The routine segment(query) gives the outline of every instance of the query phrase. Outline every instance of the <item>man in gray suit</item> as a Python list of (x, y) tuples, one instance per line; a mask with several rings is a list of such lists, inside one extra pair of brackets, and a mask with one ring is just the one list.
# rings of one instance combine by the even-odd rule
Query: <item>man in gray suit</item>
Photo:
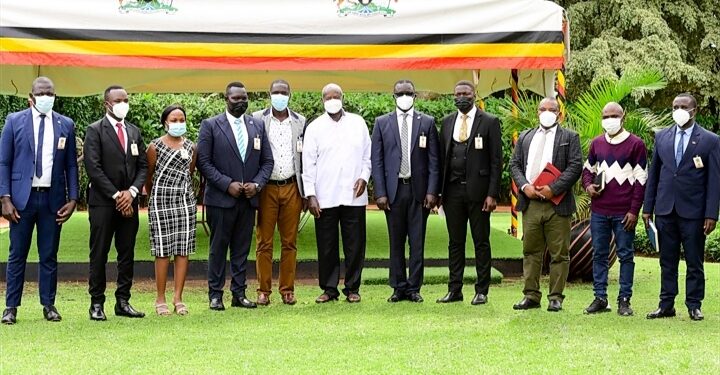
[[(524, 310), (540, 307), (541, 294), (539, 284), (543, 256), (546, 247), (550, 253), (550, 287), (548, 311), (555, 312), (562, 310), (563, 294), (569, 268), (569, 251), (571, 219), (576, 209), (572, 188), (582, 173), (582, 156), (578, 134), (571, 130), (560, 127), (558, 123), (559, 106), (555, 98), (545, 98), (540, 103), (538, 110), (540, 126), (523, 131), (520, 135), (510, 163), (512, 176), (520, 191), (517, 209), (522, 212), (523, 242), (524, 298), (512, 307), (517, 310)], [(561, 173), (551, 182), (539, 181), (538, 177), (549, 162)], [(562, 199), (555, 198), (564, 194)]]
[(288, 109), (288, 103), (291, 96), (289, 82), (279, 79), (272, 82), (270, 88), (271, 107), (264, 110), (253, 113), (253, 117), (262, 118), (275, 162), (267, 185), (260, 193), (256, 240), (257, 244), (256, 257), (256, 267), (258, 282), (258, 294), (257, 305), (269, 305), (272, 286), (273, 241), (275, 227), (277, 224), (281, 241), (281, 252), (279, 276), (279, 290), (284, 304), (295, 305), (294, 286), (297, 249), (296, 245), (300, 213), (306, 206), (306, 200), (303, 191), (301, 172), (302, 135), (306, 119), (301, 115)]

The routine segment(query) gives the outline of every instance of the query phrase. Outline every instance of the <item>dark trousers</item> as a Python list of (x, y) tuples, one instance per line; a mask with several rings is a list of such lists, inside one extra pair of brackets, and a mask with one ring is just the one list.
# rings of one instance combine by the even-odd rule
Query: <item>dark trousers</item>
[(635, 230), (628, 231), (624, 230), (624, 215), (611, 216), (603, 215), (593, 212), (591, 216), (590, 224), (592, 237), (593, 257), (593, 288), (595, 297), (607, 299), (610, 242), (613, 234), (620, 266), (619, 281), (620, 286), (618, 298), (631, 298), (634, 274), (634, 251), (633, 244), (635, 236)]
[(246, 289), (246, 272), (247, 260), (252, 239), (255, 219), (255, 210), (247, 199), (241, 198), (236, 201), (235, 206), (230, 208), (207, 206), (207, 216), (210, 229), (210, 245), (208, 261), (208, 276), (209, 298), (222, 298), (226, 275), (226, 268), (228, 247), (230, 251), (231, 289), (232, 296), (244, 297)]
[(315, 218), (315, 228), (318, 251), (319, 279), (319, 286), (327, 294), (332, 297), (339, 296), (338, 286), (340, 266), (338, 224), (342, 234), (343, 249), (345, 260), (345, 273), (343, 294), (358, 293), (361, 282), (361, 275), (364, 262), (366, 246), (366, 206), (340, 206), (332, 208), (323, 208), (319, 218)]
[[(399, 296), (420, 291), (423, 282), (424, 260), (424, 243), (429, 210), (425, 209), (422, 202), (416, 201), (413, 197), (411, 185), (399, 183), (395, 200), (390, 207), (390, 211), (385, 211), (390, 243), (390, 259), (389, 284)], [(407, 238), (409, 245), (409, 272), (406, 272), (405, 246)]]
[(26, 263), (35, 226), (38, 228), (37, 245), (39, 257), (39, 287), (40, 301), (42, 305), (54, 305), (57, 286), (57, 256), (61, 227), (56, 222), (56, 213), (49, 209), (49, 193), (32, 191), (25, 209), (19, 212), (20, 218), (18, 223), (10, 222), (10, 245), (6, 276), (7, 285), (6, 296), (6, 307), (17, 307), (21, 305), (21, 301), (25, 276)]
[(139, 225), (137, 204), (133, 204), (134, 215), (129, 218), (124, 218), (114, 206), (89, 206), (90, 236), (90, 255), (89, 292), (92, 303), (104, 304), (105, 300), (106, 280), (106, 265), (111, 245), (114, 237), (115, 248), (117, 252), (117, 288), (115, 294), (116, 300), (130, 300), (134, 268), (134, 251), (137, 233)]
[(655, 222), (657, 227), (659, 239), (661, 278), (660, 307), (666, 309), (674, 307), (674, 300), (678, 293), (678, 269), (681, 245), (683, 249), (687, 268), (686, 279), (686, 296), (685, 303), (688, 309), (700, 308), (705, 295), (704, 260), (705, 235), (703, 227), (704, 219), (691, 219), (681, 218), (674, 211), (668, 215), (656, 215)]
[(475, 265), (477, 276), (477, 281), (475, 285), (475, 292), (487, 295), (491, 279), (491, 247), (489, 238), (490, 230), (490, 213), (481, 211), (484, 203), (470, 200), (466, 190), (466, 185), (454, 182), (449, 184), (443, 197), (443, 206), (446, 216), (446, 223), (449, 236), (449, 282), (448, 291), (453, 292), (461, 292), (463, 284), (463, 276), (465, 264), (465, 245), (467, 233), (468, 220), (474, 245)]

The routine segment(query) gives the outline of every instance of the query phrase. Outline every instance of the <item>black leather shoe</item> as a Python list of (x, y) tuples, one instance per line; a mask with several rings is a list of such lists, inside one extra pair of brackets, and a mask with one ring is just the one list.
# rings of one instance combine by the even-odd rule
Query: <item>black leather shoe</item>
[(513, 305), (513, 309), (516, 310), (526, 310), (538, 308), (540, 307), (540, 303), (532, 300), (526, 297), (516, 304)]
[(559, 300), (551, 300), (549, 303), (547, 310), (547, 311), (554, 312), (559, 312), (561, 309), (562, 311), (562, 302)]
[(6, 308), (3, 312), (2, 316), (1, 323), (7, 325), (12, 325), (16, 323), (17, 309), (15, 308)]
[(436, 300), (437, 303), (447, 303), (458, 302), (463, 301), (463, 297), (462, 293), (458, 292), (448, 292), (445, 296), (441, 298)]
[(688, 310), (691, 320), (696, 321), (700, 321), (704, 319), (704, 316), (699, 308), (695, 309), (690, 309)]
[(90, 319), (96, 321), (103, 321), (107, 320), (105, 313), (104, 314), (104, 309), (102, 304), (92, 304), (89, 310)]
[(476, 293), (471, 302), (471, 305), (478, 305), (485, 304), (487, 303), (488, 299), (486, 295), (481, 293)]
[(257, 304), (251, 301), (244, 296), (233, 296), (231, 303), (231, 306), (234, 307), (253, 308), (257, 308)]
[(217, 311), (221, 311), (225, 310), (225, 306), (224, 306), (222, 298), (212, 298), (209, 303), (209, 309)]
[(403, 293), (395, 292), (386, 300), (391, 303), (396, 303), (401, 301), (405, 299), (405, 295)]
[(417, 303), (422, 303), (424, 300), (422, 296), (421, 296), (419, 292), (413, 292), (412, 294), (411, 292), (407, 298), (409, 301)]
[(43, 306), (43, 314), (45, 318), (47, 321), (58, 322), (62, 320), (61, 316), (58, 312), (54, 305)]
[(675, 317), (676, 315), (676, 309), (672, 308), (667, 309), (659, 308), (654, 311), (647, 314), (646, 318), (649, 319), (666, 318), (671, 317)]
[(146, 315), (142, 312), (136, 311), (129, 303), (128, 301), (118, 300), (114, 308), (116, 316), (121, 316), (133, 318), (142, 318)]
[(608, 300), (599, 297), (595, 297), (593, 301), (584, 311), (585, 314), (594, 314), (608, 312), (611, 310), (608, 307)]

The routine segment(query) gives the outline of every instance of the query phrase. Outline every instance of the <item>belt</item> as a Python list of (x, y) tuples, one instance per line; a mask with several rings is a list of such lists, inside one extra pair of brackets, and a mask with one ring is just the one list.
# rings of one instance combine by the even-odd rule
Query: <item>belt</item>
[(31, 191), (38, 192), (46, 192), (50, 191), (50, 187), (33, 187), (32, 186)]
[(411, 184), (411, 178), (399, 178), (398, 181), (401, 185), (402, 184), (406, 185)]
[(294, 176), (284, 180), (269, 180), (268, 183), (269, 184), (280, 186), (284, 186), (292, 183), (296, 181), (296, 177)]

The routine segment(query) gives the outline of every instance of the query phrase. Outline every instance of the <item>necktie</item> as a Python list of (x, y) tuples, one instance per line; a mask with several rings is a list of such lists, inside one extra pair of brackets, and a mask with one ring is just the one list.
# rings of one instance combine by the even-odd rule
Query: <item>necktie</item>
[(468, 125), (467, 120), (469, 116), (463, 113), (462, 117), (462, 121), (458, 138), (460, 143), (465, 142), (468, 138), (467, 134), (468, 132)]
[(684, 151), (683, 149), (684, 145), (684, 139), (685, 131), (681, 131), (680, 133), (680, 137), (677, 145), (676, 152), (676, 168), (680, 163), (682, 159)]
[(537, 140), (537, 147), (534, 155), (530, 155), (532, 161), (530, 165), (528, 179), (529, 183), (533, 183), (534, 181), (541, 172), (543, 167), (541, 164), (545, 146), (546, 140), (547, 131), (543, 129), (539, 129), (536, 134)]
[(402, 155), (400, 169), (400, 175), (405, 176), (410, 175), (410, 170), (408, 150), (408, 125), (407, 120), (408, 114), (406, 113), (401, 114), (403, 117), (400, 134), (401, 136), (401, 149)]
[(122, 149), (123, 153), (126, 153), (126, 149), (125, 144), (124, 134), (122, 130), (122, 125), (121, 123), (117, 123), (116, 125), (117, 129), (117, 134), (121, 149)]
[(46, 115), (44, 114), (40, 114), (41, 121), (40, 122), (37, 141), (36, 149), (36, 153), (35, 174), (38, 178), (41, 178), (43, 173), (42, 154), (44, 138), (45, 125)]
[(242, 124), (241, 123), (241, 119), (237, 118), (239, 119), (235, 119), (234, 124), (236, 132), (236, 140), (237, 146), (243, 162), (245, 161), (245, 155), (246, 151), (247, 143), (245, 136), (241, 128)]

